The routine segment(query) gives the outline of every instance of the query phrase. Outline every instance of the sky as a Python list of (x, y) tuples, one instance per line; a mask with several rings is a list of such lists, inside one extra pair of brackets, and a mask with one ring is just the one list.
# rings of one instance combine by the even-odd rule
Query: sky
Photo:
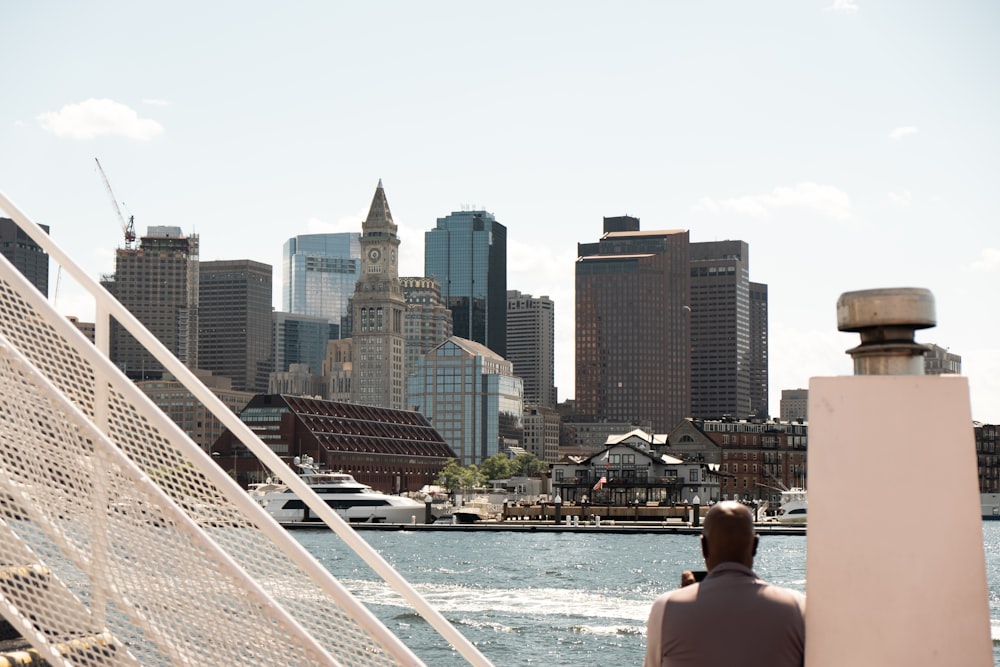
[[(281, 246), (292, 235), (359, 230), (380, 178), (400, 233), (400, 275), (423, 275), (423, 235), (452, 210), (488, 210), (508, 229), (508, 288), (554, 299), (556, 312), (556, 382), (561, 400), (574, 395), (574, 267), (578, 243), (599, 240), (604, 216), (635, 215), (644, 230), (688, 229), (692, 242), (737, 239), (749, 243), (751, 280), (769, 285), (770, 413), (779, 414), (780, 390), (807, 387), (811, 376), (851, 375), (856, 334), (837, 332), (836, 303), (842, 292), (884, 287), (924, 287), (935, 296), (938, 325), (916, 335), (962, 356), (975, 421), (1000, 424), (1000, 122), (1000, 5), (991, 1), (741, 0), (710, 2), (333, 2), (11, 2), (0, 6), (0, 191), (37, 222), (95, 278), (114, 271), (114, 250), (124, 243), (119, 221), (94, 162), (98, 157), (126, 217), (133, 214), (139, 235), (152, 225), (174, 225), (200, 235), (201, 259), (253, 259), (275, 267), (275, 307), (281, 309)], [(94, 305), (70, 279), (53, 276), (49, 296), (61, 313), (92, 319)]]

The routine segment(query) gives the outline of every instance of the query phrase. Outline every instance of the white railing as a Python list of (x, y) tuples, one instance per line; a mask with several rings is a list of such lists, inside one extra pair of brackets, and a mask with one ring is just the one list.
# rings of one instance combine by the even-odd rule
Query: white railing
[(275, 522), (218, 465), (111, 363), (108, 357), (110, 323), (113, 318), (152, 353), (154, 357), (256, 455), (262, 464), (294, 490), (325, 523), (444, 637), (472, 665), (490, 665), (489, 661), (303, 482), (141, 324), (1, 193), (0, 206), (40, 247), (95, 300), (95, 346), (65, 318), (5, 259), (0, 260), (0, 613), (51, 665), (211, 664), (420, 665), (422, 661)]

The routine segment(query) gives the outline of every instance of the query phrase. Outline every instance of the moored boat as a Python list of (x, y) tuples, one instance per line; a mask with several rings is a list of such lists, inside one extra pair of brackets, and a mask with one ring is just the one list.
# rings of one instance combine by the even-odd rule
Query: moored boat
[[(343, 472), (328, 472), (320, 470), (311, 457), (306, 455), (294, 458), (293, 463), (300, 469), (300, 476), (325, 503), (336, 511), (341, 517), (350, 522), (391, 523), (425, 523), (425, 505), (407, 497), (385, 494), (355, 480), (351, 474)], [(268, 481), (251, 487), (250, 493), (263, 508), (280, 524), (287, 525), (321, 521), (297, 494), (280, 482)]]
[(806, 523), (807, 515), (807, 492), (804, 488), (794, 487), (781, 492), (781, 504), (778, 511), (778, 521), (781, 523), (788, 523), (792, 524), (797, 523), (802, 524)]

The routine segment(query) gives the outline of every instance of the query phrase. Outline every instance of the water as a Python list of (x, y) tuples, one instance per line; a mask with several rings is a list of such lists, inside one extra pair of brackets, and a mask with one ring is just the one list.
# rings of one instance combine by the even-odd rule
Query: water
[[(574, 533), (440, 532), (389, 532), (367, 531), (362, 535), (422, 594), (496, 665), (577, 665), (599, 660), (628, 664), (640, 664), (645, 646), (645, 619), (653, 598), (677, 581), (682, 570), (702, 568), (697, 537), (676, 535), (593, 535)], [(297, 532), (293, 534), (427, 663), (437, 666), (465, 664), (420, 618), (333, 535), (322, 531)], [(758, 558), (761, 574), (777, 582), (804, 590), (804, 537), (769, 537), (763, 540)]]
[[(697, 536), (676, 535), (599, 535), (575, 533), (435, 532), (364, 531), (365, 539), (497, 666), (609, 664), (622, 666), (641, 664), (645, 647), (645, 620), (651, 603), (658, 594), (676, 586), (683, 569), (703, 569)], [(297, 531), (292, 534), (430, 666), (444, 667), (468, 664), (332, 533), (318, 531)], [(756, 572), (773, 583), (805, 591), (805, 537), (763, 535), (755, 562)], [(1000, 522), (983, 523), (995, 665), (1000, 663)]]

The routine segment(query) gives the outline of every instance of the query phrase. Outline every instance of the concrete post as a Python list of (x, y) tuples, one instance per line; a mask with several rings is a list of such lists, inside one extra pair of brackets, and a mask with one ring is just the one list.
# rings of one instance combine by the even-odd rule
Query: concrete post
[[(927, 290), (905, 288), (844, 293), (837, 304), (839, 330), (860, 332), (862, 345), (849, 351), (854, 361), (856, 376), (811, 378), (809, 388), (809, 455), (808, 484), (806, 664), (810, 667), (897, 665), (943, 666), (960, 664), (987, 667), (993, 663), (975, 448), (967, 379), (959, 376), (923, 376), (923, 347), (914, 343), (913, 331), (935, 325), (934, 300)], [(913, 480), (925, 479), (932, 474), (936, 488), (947, 490), (949, 502), (921, 503), (913, 497)], [(870, 519), (871, 514), (846, 511), (845, 499), (867, 503), (871, 512), (893, 508), (883, 521)]]

